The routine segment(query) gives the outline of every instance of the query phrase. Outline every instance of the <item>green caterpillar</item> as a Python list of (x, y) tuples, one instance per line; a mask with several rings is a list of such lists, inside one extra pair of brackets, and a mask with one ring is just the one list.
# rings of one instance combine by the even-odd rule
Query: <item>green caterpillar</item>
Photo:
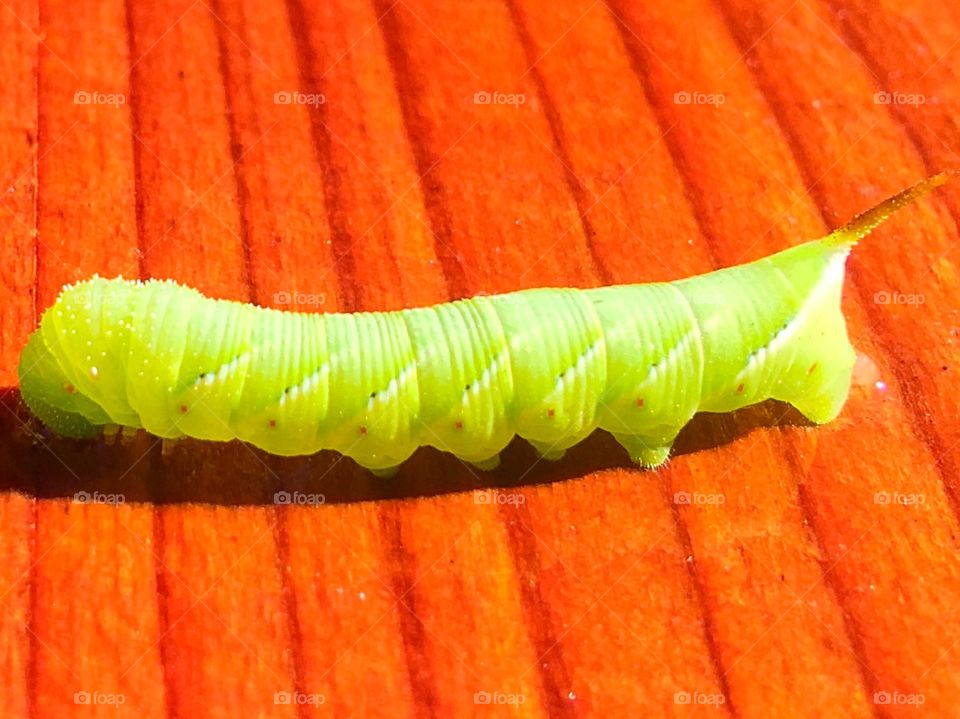
[(830, 235), (750, 263), (675, 282), (602, 287), (594, 289), (543, 288), (399, 311), (325, 314), (286, 312), (213, 299), (173, 282), (94, 279), (65, 287), (25, 346), (19, 366), (21, 393), (30, 410), (55, 432), (70, 437), (91, 437), (105, 424), (142, 428), (163, 438), (188, 436), (209, 440), (241, 439), (274, 454), (293, 455), (333, 448), (379, 474), (389, 474), (420, 445), (432, 445), (486, 470), (497, 466), (499, 454), (515, 434), (529, 440), (545, 458), (556, 459), (598, 427), (610, 431), (637, 464), (653, 468), (665, 462), (678, 431), (699, 411), (724, 412), (772, 398), (788, 402), (815, 423), (825, 423), (837, 416), (847, 396), (854, 359), (840, 305), (846, 258), (854, 244), (899, 208), (947, 181), (943, 172), (897, 194)]

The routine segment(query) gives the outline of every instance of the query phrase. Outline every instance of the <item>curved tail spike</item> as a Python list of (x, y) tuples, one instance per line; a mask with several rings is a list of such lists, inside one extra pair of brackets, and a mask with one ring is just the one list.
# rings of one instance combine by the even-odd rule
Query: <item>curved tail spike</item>
[(825, 240), (829, 244), (840, 246), (852, 247), (895, 212), (960, 174), (959, 170), (946, 170), (925, 179), (888, 198), (872, 208), (857, 215), (849, 222), (829, 235)]

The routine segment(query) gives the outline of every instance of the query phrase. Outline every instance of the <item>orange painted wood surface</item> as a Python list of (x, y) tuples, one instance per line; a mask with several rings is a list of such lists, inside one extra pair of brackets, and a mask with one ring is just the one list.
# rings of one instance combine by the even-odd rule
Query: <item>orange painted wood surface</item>
[[(434, 450), (419, 450), (392, 480), (377, 479), (333, 453), (282, 460), (240, 444), (162, 443), (145, 434), (78, 443), (38, 434), (16, 391), (16, 364), (25, 340), (63, 285), (95, 274), (174, 278), (216, 296), (311, 312), (392, 309), (542, 285), (578, 286), (674, 279), (759, 257), (816, 236), (929, 173), (960, 166), (960, 8), (921, 0), (676, 0), (672, 2), (493, 0), (292, 0), (6, 1), (0, 3), (0, 385), (7, 387), (0, 416), (0, 717), (488, 716), (952, 717), (960, 690), (960, 394), (960, 293), (957, 267), (960, 184), (948, 185), (880, 228), (851, 258), (843, 305), (860, 359), (849, 402), (836, 422), (815, 429), (783, 405), (769, 403), (730, 415), (698, 417), (680, 437), (675, 458), (658, 472), (634, 469), (611, 437), (599, 432), (552, 464), (516, 440), (496, 472), (480, 473)], [(122, 495), (120, 503), (77, 502), (78, 493)], [(277, 503), (280, 492), (313, 497), (323, 503)]]

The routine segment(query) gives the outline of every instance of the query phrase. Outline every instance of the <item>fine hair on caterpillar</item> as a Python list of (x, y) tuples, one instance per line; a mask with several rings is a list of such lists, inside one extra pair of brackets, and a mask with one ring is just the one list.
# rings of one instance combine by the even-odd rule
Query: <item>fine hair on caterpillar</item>
[(666, 461), (677, 434), (698, 411), (725, 412), (773, 398), (789, 403), (815, 424), (835, 419), (847, 398), (854, 359), (840, 305), (846, 258), (854, 245), (895, 211), (950, 179), (953, 172), (933, 176), (890, 198), (830, 234), (749, 263), (675, 281), (581, 289), (539, 288), (391, 312), (299, 313), (210, 298), (170, 280), (91, 279), (65, 287), (25, 346), (19, 363), (20, 393), (31, 411), (56, 433), (71, 437), (92, 437), (106, 425), (141, 428), (163, 438), (239, 439), (278, 455), (308, 454), (334, 448), (377, 474), (389, 475), (422, 444), (437, 447), (485, 470), (497, 466), (499, 453), (516, 434), (528, 441), (547, 459), (556, 459), (599, 427), (612, 433), (636, 464), (654, 468)]

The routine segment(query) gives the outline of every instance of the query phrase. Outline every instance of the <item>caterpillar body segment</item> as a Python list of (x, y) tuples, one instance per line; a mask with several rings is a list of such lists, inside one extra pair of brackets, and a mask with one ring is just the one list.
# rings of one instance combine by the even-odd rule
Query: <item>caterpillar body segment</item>
[(725, 412), (772, 398), (787, 401), (817, 424), (834, 419), (847, 397), (854, 358), (840, 306), (846, 259), (853, 245), (891, 212), (947, 180), (945, 172), (904, 191), (832, 234), (754, 262), (679, 281), (589, 289), (542, 288), (392, 312), (314, 314), (280, 311), (209, 298), (173, 282), (94, 278), (65, 288), (26, 344), (19, 366), (21, 394), (30, 409), (54, 431), (67, 436), (93, 436), (104, 424), (139, 427), (159, 436), (245, 441), (274, 454), (291, 455), (334, 449), (377, 473), (388, 474), (421, 445), (434, 445), (482, 468), (490, 468), (515, 434), (527, 439), (547, 459), (555, 459), (598, 427), (610, 431), (638, 464), (654, 467), (665, 461), (678, 431), (699, 411)]
[(498, 453), (512, 438), (515, 387), (507, 339), (496, 310), (487, 302), (463, 301), (401, 312), (416, 352), (409, 370), (416, 376), (420, 391), (420, 443), (447, 450), (470, 462), (492, 466)]
[(772, 397), (791, 403), (813, 422), (824, 423), (834, 418), (845, 401), (855, 354), (850, 344), (840, 306), (845, 260), (850, 248), (829, 247), (820, 242), (810, 242), (755, 262), (703, 276), (708, 282), (685, 280), (674, 283), (688, 302), (699, 327), (705, 361), (698, 411), (728, 412)]

